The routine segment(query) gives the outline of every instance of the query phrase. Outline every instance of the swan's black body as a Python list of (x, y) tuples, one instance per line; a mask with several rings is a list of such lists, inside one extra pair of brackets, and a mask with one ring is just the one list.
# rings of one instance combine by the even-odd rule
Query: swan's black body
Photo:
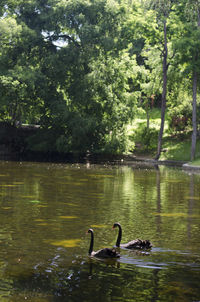
[(90, 229), (89, 228), (88, 233), (91, 233), (91, 238), (89, 250), (89, 256), (92, 256), (100, 258), (119, 258), (120, 256), (120, 254), (113, 248), (114, 249), (106, 248), (102, 249), (95, 252), (94, 250), (93, 252), (94, 238), (94, 234), (92, 229)]
[(116, 243), (116, 246), (119, 247), (130, 249), (150, 249), (152, 246), (151, 242), (148, 240), (146, 240), (136, 239), (124, 244), (120, 244), (122, 236), (122, 229), (120, 223), (114, 223), (113, 228), (114, 228), (118, 227), (119, 229), (118, 235)]

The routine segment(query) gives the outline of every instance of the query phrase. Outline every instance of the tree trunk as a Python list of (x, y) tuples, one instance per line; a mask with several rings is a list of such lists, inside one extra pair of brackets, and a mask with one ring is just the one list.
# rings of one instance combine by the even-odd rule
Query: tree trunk
[(196, 116), (197, 112), (196, 108), (197, 106), (196, 102), (197, 88), (197, 72), (195, 71), (193, 75), (193, 103), (192, 120), (193, 130), (192, 137), (191, 154), (191, 161), (195, 159), (196, 144), (197, 136), (197, 123)]
[(167, 84), (167, 71), (168, 67), (167, 62), (168, 53), (167, 42), (167, 35), (166, 20), (164, 20), (164, 42), (163, 61), (163, 80), (162, 95), (161, 114), (161, 123), (159, 135), (158, 140), (157, 153), (155, 159), (159, 159), (161, 153), (162, 141), (163, 134), (164, 128), (165, 116), (166, 102)]
[[(198, 75), (196, 69), (193, 74), (193, 100), (192, 107), (193, 105), (192, 115), (192, 119), (193, 131), (192, 136), (191, 153), (191, 161), (195, 159), (196, 146), (197, 134), (197, 102), (196, 104), (197, 89)], [(197, 25), (199, 29), (200, 27), (200, 11), (198, 6), (197, 8)]]
[(146, 101), (147, 102), (145, 108), (146, 106), (146, 110), (147, 122), (147, 130), (149, 130), (150, 118), (149, 109), (150, 111), (149, 104), (149, 99), (147, 96)]

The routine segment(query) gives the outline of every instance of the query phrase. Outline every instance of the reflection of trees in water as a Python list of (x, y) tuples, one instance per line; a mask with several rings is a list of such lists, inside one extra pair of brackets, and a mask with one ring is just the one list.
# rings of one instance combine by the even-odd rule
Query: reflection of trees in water
[(6, 278), (4, 275), (4, 271), (6, 267), (6, 262), (1, 260), (0, 261), (0, 301), (7, 302), (5, 301), (10, 301), (8, 300), (13, 290), (13, 282), (10, 278)]
[(5, 302), (10, 301), (9, 299), (11, 294), (13, 291), (13, 285), (11, 280), (6, 280), (3, 278), (2, 280), (0, 277), (0, 301)]
[[(11, 296), (16, 297), (23, 295), (31, 301), (31, 297), (48, 297), (48, 301), (101, 301), (105, 302), (110, 301), (157, 301), (161, 296), (163, 301), (175, 301), (181, 298), (183, 302), (185, 294), (195, 300), (198, 296), (198, 285), (199, 278), (195, 272), (190, 272), (190, 268), (172, 266), (167, 269), (156, 269), (137, 267), (130, 264), (125, 264), (117, 262), (106, 262), (93, 259), (75, 259), (69, 267), (58, 267), (51, 271), (47, 271), (46, 267), (39, 266), (34, 270), (27, 272), (26, 269), (19, 274), (12, 277), (15, 293)], [(190, 273), (190, 282), (194, 285), (193, 292), (190, 283), (183, 288)]]
[(157, 205), (156, 210), (158, 214), (156, 217), (156, 223), (158, 237), (160, 235), (161, 231), (161, 215), (159, 215), (161, 212), (161, 198), (160, 181), (160, 171), (159, 167), (158, 167), (156, 175), (156, 179), (157, 195)]
[(194, 198), (195, 193), (194, 190), (194, 174), (191, 174), (190, 177), (189, 189), (190, 195), (189, 195), (190, 197), (188, 201), (188, 216), (187, 231), (187, 235), (189, 241), (191, 238), (191, 228), (192, 220), (191, 215), (193, 214)]
[(116, 264), (102, 263), (99, 261), (90, 260), (89, 262), (78, 263), (68, 268), (57, 270), (59, 271), (46, 272), (44, 268), (36, 269), (38, 270), (27, 275), (26, 273), (19, 276), (14, 280), (14, 286), (16, 289), (16, 293), (20, 294), (22, 292), (27, 296), (32, 295), (36, 295), (42, 292), (44, 295), (50, 295), (54, 297), (54, 301), (63, 301), (62, 299), (66, 297), (71, 301), (90, 301), (98, 300), (96, 301), (110, 301), (110, 297), (120, 297), (129, 295), (129, 290), (132, 291), (132, 284), (135, 280), (138, 284), (139, 280), (135, 269), (133, 273), (127, 270), (119, 271)]
[(129, 297), (134, 296), (134, 288), (133, 283), (135, 282), (136, 289), (141, 288), (140, 280), (135, 268), (131, 273), (130, 270), (115, 271), (117, 270), (116, 266), (103, 264), (98, 261), (90, 262), (88, 263), (84, 263), (79, 266), (75, 266), (50, 273), (38, 271), (28, 277), (20, 276), (14, 285), (17, 289), (19, 294), (22, 290), (28, 297), (31, 293), (36, 295), (42, 292), (46, 295), (50, 295), (54, 297), (54, 301), (64, 301), (61, 299), (67, 298), (71, 301), (95, 301), (93, 300), (102, 301), (110, 301), (112, 299), (119, 297), (124, 297), (124, 301)]

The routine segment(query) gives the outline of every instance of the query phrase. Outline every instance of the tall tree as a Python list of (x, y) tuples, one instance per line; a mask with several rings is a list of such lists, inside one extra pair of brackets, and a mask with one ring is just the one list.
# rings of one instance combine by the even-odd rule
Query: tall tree
[(199, 70), (200, 62), (200, 9), (200, 0), (185, 0), (177, 8), (177, 12), (182, 22), (182, 36), (175, 44), (179, 52), (180, 62), (185, 73), (191, 80), (192, 90), (192, 123), (193, 129), (191, 143), (191, 155), (190, 153), (191, 161), (195, 159), (197, 136), (197, 98), (198, 84), (200, 80), (200, 74)]
[(194, 24), (195, 28), (194, 29), (197, 34), (198, 42), (194, 50), (194, 56), (195, 64), (193, 64), (193, 91), (193, 106), (192, 117), (193, 131), (192, 135), (191, 152), (191, 160), (195, 159), (196, 146), (197, 136), (197, 85), (199, 78), (199, 65), (197, 65), (197, 63), (200, 59), (200, 53), (199, 49), (200, 43), (199, 44), (200, 32), (200, 1), (197, 0), (195, 1), (190, 0), (189, 3), (191, 6), (195, 14), (196, 24)]
[[(133, 112), (134, 95), (130, 88), (130, 83), (134, 77), (131, 73), (135, 65), (135, 58), (131, 57), (125, 37), (124, 25), (130, 15), (130, 8), (127, 3), (123, 4), (119, 1), (103, 0), (70, 0), (66, 1), (58, 0), (37, 0), (23, 1), (7, 0), (5, 19), (5, 24), (10, 15), (21, 30), (15, 41), (10, 45), (8, 51), (4, 46), (4, 60), (5, 70), (1, 75), (0, 83), (4, 97), (7, 111), (11, 100), (15, 104), (17, 99), (18, 112), (24, 112), (21, 121), (28, 120), (27, 115), (34, 108), (38, 108), (40, 125), (47, 129), (55, 129), (56, 135), (52, 136), (54, 141), (49, 144), (49, 149), (59, 145), (59, 150), (68, 151), (104, 150), (106, 143), (112, 142), (115, 149), (120, 145), (115, 142), (123, 137), (123, 126), (128, 120)], [(16, 84), (12, 94), (6, 95), (12, 82)], [(11, 34), (7, 41), (14, 39)], [(10, 65), (6, 70), (6, 62)]]
[(155, 159), (159, 159), (161, 153), (162, 143), (163, 134), (164, 130), (165, 118), (166, 105), (167, 85), (167, 73), (169, 65), (168, 60), (168, 29), (167, 24), (171, 11), (174, 0), (151, 0), (151, 1), (147, 1), (147, 3), (149, 2), (150, 3), (150, 7), (156, 12), (156, 16), (157, 24), (159, 28), (163, 35), (162, 39), (159, 42), (162, 48), (161, 47), (162, 61), (162, 92), (161, 113), (161, 122), (159, 134), (158, 139), (157, 153), (155, 157)]

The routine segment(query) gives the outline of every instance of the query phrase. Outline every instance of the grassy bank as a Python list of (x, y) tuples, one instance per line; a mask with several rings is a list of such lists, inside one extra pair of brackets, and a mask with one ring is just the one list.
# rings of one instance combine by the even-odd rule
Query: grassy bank
[[(132, 151), (134, 155), (139, 156), (145, 156), (149, 158), (154, 158), (156, 153), (157, 147), (157, 143), (160, 126), (160, 110), (154, 108), (150, 113), (149, 129), (147, 132), (147, 117), (145, 113), (141, 111), (137, 116), (132, 125), (128, 127), (129, 138), (132, 145)], [(163, 138), (162, 151), (160, 159), (163, 160), (174, 160), (190, 162), (191, 136), (192, 132), (191, 129), (186, 131), (178, 131), (174, 132), (170, 131), (167, 117), (167, 113), (166, 116)], [(191, 163), (195, 165), (200, 165), (200, 142), (197, 140), (196, 151), (196, 159)]]

